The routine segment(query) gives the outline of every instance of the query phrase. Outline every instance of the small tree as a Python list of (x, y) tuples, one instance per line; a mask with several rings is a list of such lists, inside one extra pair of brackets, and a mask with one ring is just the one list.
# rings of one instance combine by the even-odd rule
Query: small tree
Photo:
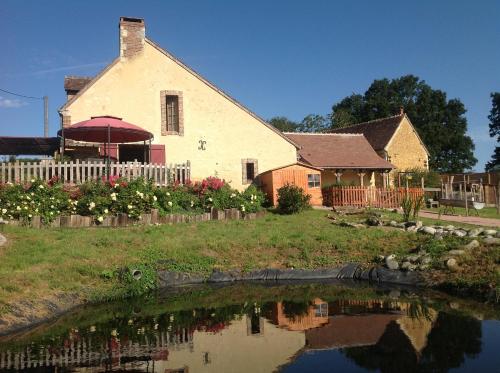
[(297, 186), (289, 184), (287, 184), (282, 187), (278, 189), (278, 211), (283, 214), (292, 214), (297, 213), (306, 209), (310, 207), (310, 200), (311, 196), (305, 193), (303, 189)]

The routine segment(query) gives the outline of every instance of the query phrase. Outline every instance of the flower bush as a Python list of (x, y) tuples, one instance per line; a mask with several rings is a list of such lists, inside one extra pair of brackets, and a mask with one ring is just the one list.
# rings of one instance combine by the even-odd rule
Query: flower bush
[(265, 202), (265, 195), (254, 186), (250, 186), (243, 193), (232, 188), (225, 181), (215, 177), (210, 177), (200, 182), (164, 187), (157, 187), (150, 181), (140, 178), (130, 181), (118, 178), (113, 178), (108, 181), (102, 180), (89, 181), (79, 185), (62, 184), (56, 177), (47, 182), (35, 180), (22, 184), (0, 184), (0, 217), (7, 220), (16, 219), (28, 221), (38, 214), (44, 223), (49, 223), (61, 215), (78, 214), (84, 216), (90, 216), (98, 223), (103, 222), (106, 216), (125, 212), (130, 219), (140, 219), (142, 213), (149, 212), (153, 208), (157, 208), (161, 215), (176, 213), (197, 213), (209, 211), (213, 208), (220, 209), (236, 208), (245, 213), (257, 212), (262, 209)]
[(306, 209), (310, 207), (310, 200), (311, 196), (305, 193), (303, 189), (297, 186), (289, 184), (287, 184), (282, 187), (278, 189), (278, 211), (283, 214), (292, 214), (297, 213)]

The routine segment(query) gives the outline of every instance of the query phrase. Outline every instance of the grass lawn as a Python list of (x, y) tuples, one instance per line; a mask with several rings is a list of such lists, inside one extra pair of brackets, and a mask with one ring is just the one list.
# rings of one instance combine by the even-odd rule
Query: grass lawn
[[(480, 217), (496, 219), (500, 219), (500, 215), (498, 213), (497, 215), (497, 211), (496, 207), (486, 207), (482, 209), (477, 211)], [(459, 207), (454, 207), (454, 214), (459, 215), (466, 216), (466, 212), (465, 208)], [(439, 208), (426, 208), (422, 210), (424, 211), (439, 212)], [(477, 216), (476, 211), (472, 210), (474, 209), (469, 209), (469, 215), (472, 216)]]
[[(119, 228), (55, 229), (34, 229), (6, 226), (3, 233), (10, 240), (0, 251), (0, 315), (8, 313), (10, 304), (27, 300), (34, 301), (53, 298), (61, 294), (75, 294), (79, 300), (102, 300), (123, 296), (122, 285), (116, 277), (108, 274), (116, 269), (141, 263), (154, 263), (156, 268), (209, 274), (213, 269), (239, 268), (245, 270), (270, 267), (281, 268), (289, 267), (302, 268), (334, 267), (349, 262), (370, 263), (377, 255), (394, 253), (403, 255), (420, 245), (427, 245), (439, 255), (443, 245), (433, 249), (436, 241), (427, 236), (383, 227), (362, 229), (356, 229), (335, 225), (326, 217), (327, 211), (310, 210), (297, 215), (283, 216), (270, 213), (263, 218), (252, 221), (215, 221), (173, 225)], [(490, 280), (491, 261), (499, 259), (488, 258), (488, 265), (481, 273)], [(401, 219), (395, 214), (386, 213), (386, 219)], [(463, 243), (454, 238), (455, 245)]]

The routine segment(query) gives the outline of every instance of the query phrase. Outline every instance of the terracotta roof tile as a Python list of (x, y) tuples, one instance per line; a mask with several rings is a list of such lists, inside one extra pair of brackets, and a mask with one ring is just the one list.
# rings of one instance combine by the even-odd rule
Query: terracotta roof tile
[(321, 134), (299, 133), (285, 133), (285, 135), (300, 146), (299, 153), (302, 161), (316, 167), (326, 168), (365, 169), (392, 169), (394, 166), (382, 158), (376, 153), (362, 134)]
[(68, 76), (67, 76), (66, 76), (64, 80), (64, 89), (67, 91), (79, 91), (85, 87), (93, 78), (91, 77)]
[(377, 151), (383, 150), (390, 140), (404, 117), (404, 114), (399, 114), (397, 115), (356, 124), (348, 127), (332, 130), (331, 133), (340, 133), (363, 134), (373, 148)]

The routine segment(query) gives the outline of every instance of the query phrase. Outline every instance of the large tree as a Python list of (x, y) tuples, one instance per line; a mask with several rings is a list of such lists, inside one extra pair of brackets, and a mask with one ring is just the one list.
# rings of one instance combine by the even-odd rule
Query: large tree
[(497, 144), (495, 148), (494, 153), (491, 160), (487, 163), (485, 169), (489, 171), (495, 168), (496, 169), (500, 167), (500, 145), (499, 147), (500, 139), (500, 92), (491, 93), (492, 103), (492, 108), (488, 117), (489, 121), (489, 131), (490, 137), (494, 138), (496, 137)]
[(302, 121), (298, 123), (291, 120), (283, 116), (273, 117), (267, 121), (276, 128), (283, 132), (325, 132), (329, 128), (329, 124), (328, 120), (324, 117), (320, 115), (312, 114), (308, 114)]
[(466, 110), (462, 102), (457, 99), (447, 99), (445, 92), (432, 88), (424, 81), (413, 75), (408, 75), (392, 80), (387, 79), (375, 80), (363, 95), (355, 94), (348, 96), (333, 106), (330, 118), (332, 128), (344, 127), (350, 124), (391, 116), (399, 112), (402, 107), (416, 128), (420, 136), (426, 145), (430, 153), (430, 167), (435, 170), (445, 172), (461, 172), (474, 166), (478, 162), (473, 153), (474, 147), (472, 139), (466, 135), (467, 125), (465, 114)]
[(297, 129), (298, 125), (296, 122), (292, 121), (287, 118), (283, 116), (278, 116), (272, 118), (268, 120), (269, 123), (277, 129), (283, 132), (295, 132)]

